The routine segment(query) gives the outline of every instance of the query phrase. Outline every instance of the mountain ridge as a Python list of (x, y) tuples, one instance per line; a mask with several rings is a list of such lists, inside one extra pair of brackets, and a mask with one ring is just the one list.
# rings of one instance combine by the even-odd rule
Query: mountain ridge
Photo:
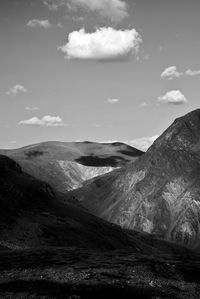
[[(92, 180), (81, 189), (72, 193), (90, 212), (109, 221), (130, 229), (136, 229), (150, 233), (162, 238), (197, 248), (200, 246), (200, 190), (199, 186), (200, 174), (200, 163), (199, 154), (197, 150), (200, 138), (200, 109), (199, 109), (188, 114), (184, 117), (178, 118), (173, 123), (153, 144), (144, 155), (134, 162), (129, 164), (121, 169), (116, 173), (115, 171)], [(191, 136), (191, 129), (196, 132)]]

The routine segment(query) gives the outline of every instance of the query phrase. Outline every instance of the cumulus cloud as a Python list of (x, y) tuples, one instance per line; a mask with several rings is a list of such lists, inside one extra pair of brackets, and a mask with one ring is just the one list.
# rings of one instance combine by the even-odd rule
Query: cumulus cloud
[(176, 104), (186, 104), (188, 102), (186, 98), (182, 93), (181, 91), (177, 90), (173, 90), (166, 93), (166, 94), (159, 97), (158, 96), (158, 101), (163, 103)]
[(159, 136), (160, 135), (155, 135), (151, 137), (144, 137), (129, 141), (126, 141), (127, 144), (143, 151), (146, 151), (153, 143)]
[(26, 125), (39, 126), (56, 127), (61, 126), (65, 126), (64, 122), (62, 120), (59, 116), (54, 116), (46, 115), (40, 119), (37, 117), (33, 117), (27, 120), (23, 120), (18, 123), (21, 125)]
[(30, 111), (34, 111), (39, 110), (39, 108), (35, 106), (34, 107), (30, 107), (29, 106), (25, 107), (25, 110)]
[(128, 17), (128, 7), (126, 2), (122, 0), (44, 0), (44, 4), (51, 10), (55, 11), (64, 6), (70, 10), (85, 9), (88, 11), (96, 12), (100, 14), (103, 18), (106, 18), (114, 22), (119, 22), (123, 20), (124, 18)]
[(51, 24), (50, 24), (49, 20), (43, 20), (33, 19), (28, 21), (27, 26), (32, 28), (41, 27), (46, 29), (51, 28)]
[(163, 79), (165, 79), (172, 80), (172, 79), (184, 76), (195, 76), (200, 75), (200, 70), (193, 70), (189, 69), (184, 72), (181, 72), (177, 71), (177, 67), (176, 66), (172, 66), (167, 68), (162, 72), (161, 77)]
[(107, 28), (103, 27), (103, 28), (96, 29), (96, 31), (92, 33), (87, 33), (84, 28), (77, 31), (71, 32), (68, 37), (68, 42), (64, 45), (58, 48), (60, 50), (65, 54), (66, 58), (86, 59), (101, 60), (119, 59), (131, 55), (137, 54), (142, 40), (139, 34), (135, 29), (121, 30), (117, 30), (113, 28), (109, 27)]
[(176, 66), (172, 66), (167, 68), (162, 72), (161, 77), (161, 78), (171, 80), (175, 78), (177, 78), (183, 75), (183, 73), (177, 71), (177, 67)]
[(107, 99), (107, 102), (111, 104), (115, 104), (119, 102), (119, 99), (115, 98), (111, 98)]
[(19, 93), (26, 93), (27, 91), (27, 90), (23, 85), (17, 84), (16, 85), (12, 87), (9, 91), (6, 92), (7, 95), (11, 96), (15, 96)]

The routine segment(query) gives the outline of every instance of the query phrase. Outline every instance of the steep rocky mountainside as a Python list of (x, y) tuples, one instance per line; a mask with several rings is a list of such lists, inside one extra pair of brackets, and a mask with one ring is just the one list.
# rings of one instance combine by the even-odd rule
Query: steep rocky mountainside
[(50, 184), (56, 191), (65, 192), (82, 186), (83, 182), (96, 176), (101, 175), (110, 171), (117, 167), (121, 167), (131, 161), (134, 161), (144, 153), (123, 143), (110, 143), (78, 142), (67, 143), (61, 142), (47, 142), (25, 147), (20, 149), (12, 150), (1, 150), (0, 153), (8, 156), (15, 160), (21, 166), (24, 171), (33, 176)]
[(85, 187), (69, 193), (69, 196), (73, 196), (77, 199), (92, 213), (102, 218), (126, 228), (135, 229), (153, 234), (159, 237), (181, 243), (194, 248), (200, 247), (200, 142), (200, 108), (180, 118), (176, 119), (172, 125), (157, 139), (147, 152), (135, 162), (129, 164), (125, 167), (100, 177), (89, 182)]

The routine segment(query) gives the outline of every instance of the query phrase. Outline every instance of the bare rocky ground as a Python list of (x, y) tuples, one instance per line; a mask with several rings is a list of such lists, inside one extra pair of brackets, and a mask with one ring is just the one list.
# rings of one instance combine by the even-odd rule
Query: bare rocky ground
[(133, 253), (131, 249), (97, 252), (99, 251), (77, 248), (43, 248), (43, 249), (19, 251), (0, 251), (0, 298), (67, 298), (71, 299), (88, 298), (173, 298), (200, 298), (200, 258), (197, 259), (196, 254), (188, 256), (170, 255), (145, 255), (138, 253)]

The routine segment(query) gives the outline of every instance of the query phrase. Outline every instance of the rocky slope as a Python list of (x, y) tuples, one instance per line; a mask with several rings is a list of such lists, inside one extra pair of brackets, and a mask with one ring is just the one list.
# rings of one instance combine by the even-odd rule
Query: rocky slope
[(176, 119), (172, 125), (157, 139), (147, 152), (135, 162), (129, 164), (125, 167), (91, 181), (83, 188), (71, 193), (77, 199), (94, 214), (102, 218), (126, 228), (135, 229), (153, 234), (162, 238), (184, 244), (194, 248), (200, 247), (200, 142), (200, 108), (180, 118)]
[(82, 186), (83, 182), (94, 177), (108, 172), (117, 167), (121, 167), (131, 161), (134, 161), (144, 153), (123, 143), (111, 143), (77, 142), (68, 143), (60, 142), (47, 142), (43, 143), (37, 144), (14, 150), (1, 150), (0, 153), (10, 157), (20, 164), (23, 170), (33, 176), (50, 184), (56, 191), (65, 192)]

